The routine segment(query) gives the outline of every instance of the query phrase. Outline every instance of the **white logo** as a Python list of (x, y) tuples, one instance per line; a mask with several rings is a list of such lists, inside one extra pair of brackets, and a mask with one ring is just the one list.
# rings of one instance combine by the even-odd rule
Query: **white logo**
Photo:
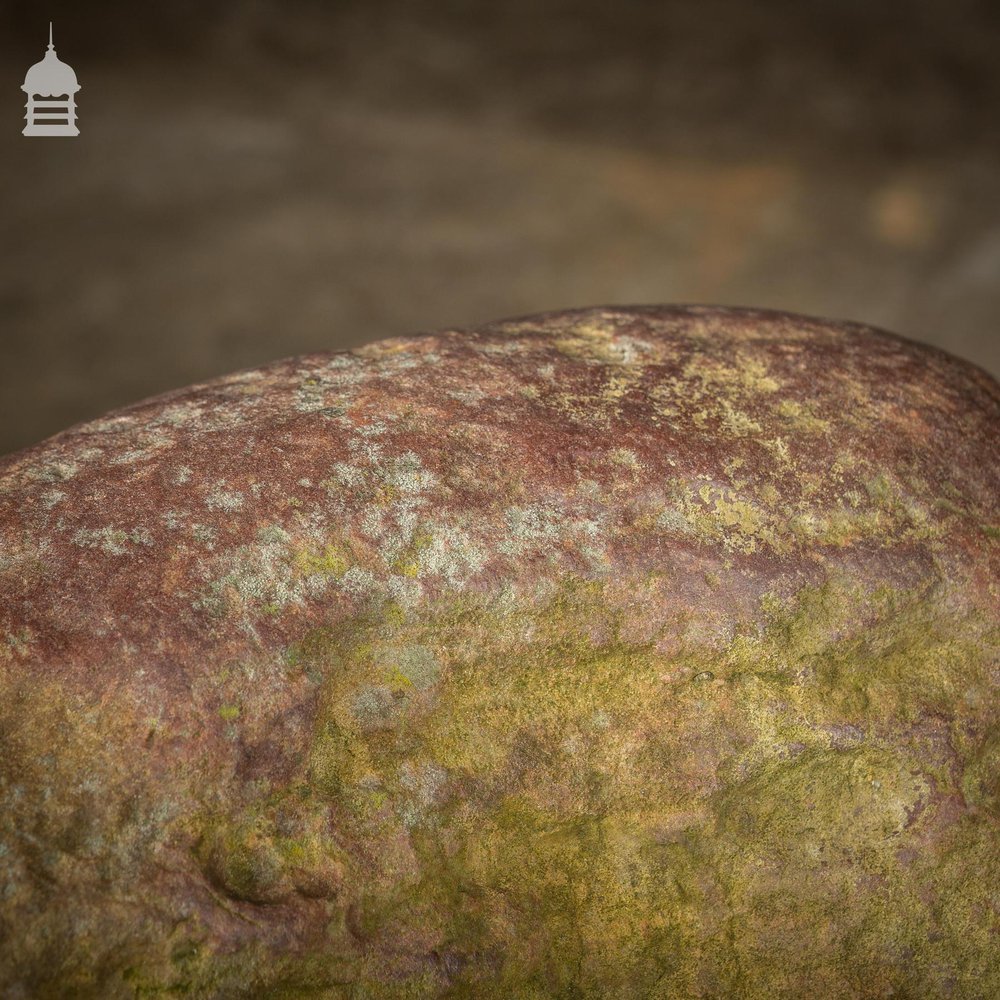
[(74, 71), (70, 66), (58, 59), (52, 41), (52, 25), (50, 21), (48, 49), (43, 59), (28, 69), (22, 89), (28, 96), (26, 107), (26, 124), (22, 134), (29, 136), (77, 136), (75, 95), (81, 88)]

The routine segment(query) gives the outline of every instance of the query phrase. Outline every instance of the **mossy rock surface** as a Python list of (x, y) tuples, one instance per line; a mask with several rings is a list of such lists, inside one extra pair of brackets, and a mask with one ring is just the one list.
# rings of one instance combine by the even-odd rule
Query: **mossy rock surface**
[(743, 998), (1000, 997), (1000, 705), (998, 588), (1000, 388), (984, 373), (944, 354), (868, 328), (761, 311), (652, 307), (567, 312), (381, 342), (349, 352), (291, 359), (142, 402), (0, 461), (0, 998)]

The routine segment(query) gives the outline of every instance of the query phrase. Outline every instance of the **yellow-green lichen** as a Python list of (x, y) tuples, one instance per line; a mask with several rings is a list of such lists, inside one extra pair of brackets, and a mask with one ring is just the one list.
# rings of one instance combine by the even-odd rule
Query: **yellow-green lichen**
[[(981, 614), (948, 605), (931, 582), (907, 591), (844, 579), (763, 600), (759, 615), (724, 635), (666, 618), (634, 640), (628, 615), (603, 584), (569, 577), (546, 599), (464, 597), (411, 610), (391, 602), (307, 635), (288, 650), (280, 667), (287, 682), (315, 690), (314, 721), (293, 767), (283, 778), (196, 787), (203, 807), (184, 820), (194, 859), (225, 919), (260, 930), (321, 906), (326, 928), (292, 959), (281, 951), (243, 945), (245, 978), (190, 925), (166, 943), (141, 942), (128, 953), (129, 980), (147, 994), (258, 995), (381, 997), (798, 997), (808, 990), (833, 999), (880, 994), (972, 998), (1000, 990), (995, 951), (998, 853), (994, 772), (999, 730), (992, 673), (998, 635)], [(240, 693), (240, 726), (265, 737), (253, 684)], [(238, 663), (216, 685), (226, 693), (255, 668)]]
[[(845, 493), (843, 497), (828, 503), (782, 505), (772, 483), (754, 492), (744, 480), (735, 480), (732, 488), (710, 483), (698, 485), (675, 479), (667, 488), (668, 502), (656, 515), (647, 515), (635, 521), (636, 527), (648, 529), (652, 525), (688, 534), (701, 543), (721, 546), (724, 550), (746, 554), (768, 551), (781, 555), (822, 546), (842, 547), (862, 543), (874, 543), (883, 546), (932, 538), (939, 529), (931, 521), (927, 510), (908, 497), (902, 487), (882, 477), (869, 481), (867, 502), (858, 494)], [(809, 478), (802, 476), (802, 496), (811, 494)]]
[(319, 575), (339, 578), (345, 573), (351, 564), (350, 555), (343, 546), (337, 544), (329, 543), (320, 548), (300, 549), (294, 554), (294, 564), (304, 576)]
[[(887, 988), (936, 996), (945, 987), (932, 962), (904, 961), (916, 949), (969, 952), (970, 946), (923, 912), (922, 895), (930, 886), (965, 892), (958, 874), (941, 882), (900, 857), (908, 844), (920, 845), (936, 819), (940, 793), (956, 779), (907, 734), (918, 720), (965, 711), (956, 691), (988, 686), (989, 632), (976, 617), (945, 611), (932, 591), (873, 590), (833, 583), (765, 604), (763, 625), (745, 629), (724, 647), (688, 646), (668, 661), (653, 645), (623, 643), (595, 585), (569, 585), (543, 610), (509, 607), (502, 613), (468, 600), (428, 613), (360, 623), (312, 638), (294, 657), (321, 663), (325, 695), (308, 770), (309, 785), (337, 816), (345, 845), (382, 844), (368, 859), (357, 904), (361, 937), (447, 957), (448, 975), (421, 967), (402, 977), (416, 996), (553, 996), (795, 995), (805, 982), (819, 983), (827, 996), (852, 996), (868, 974)], [(396, 676), (400, 649), (436, 651), (434, 679), (420, 692)], [(359, 972), (374, 997), (390, 987), (385, 966), (370, 957)], [(954, 869), (981, 859), (986, 831), (955, 848)], [(611, 623), (605, 642), (585, 638), (595, 615)], [(966, 781), (968, 796), (986, 801), (982, 777)], [(999, 973), (977, 952), (973, 963), (994, 982)], [(887, 891), (900, 903), (890, 914), (883, 899)], [(889, 940), (899, 943), (899, 955), (883, 951)]]

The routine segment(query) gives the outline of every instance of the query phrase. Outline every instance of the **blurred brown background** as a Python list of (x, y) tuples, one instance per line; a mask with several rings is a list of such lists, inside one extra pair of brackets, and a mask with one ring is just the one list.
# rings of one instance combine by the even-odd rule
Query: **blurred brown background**
[[(575, 305), (677, 301), (761, 305), (870, 322), (936, 344), (1000, 374), (1000, 4), (985, 0), (854, 0), (763, 3), (717, 0), (614, 3), (609, 0), (421, 3), (387, 0), (350, 3), (203, 0), (165, 5), (0, 2), (0, 453), (32, 443), (72, 423), (154, 392), (285, 355), (347, 346), (389, 335)], [(50, 16), (59, 56), (78, 71), (79, 139), (22, 138), (25, 70), (43, 56)]]

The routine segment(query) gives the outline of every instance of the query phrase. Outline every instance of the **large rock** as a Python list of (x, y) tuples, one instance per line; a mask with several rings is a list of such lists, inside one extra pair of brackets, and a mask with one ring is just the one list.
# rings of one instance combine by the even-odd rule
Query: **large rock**
[(773, 313), (718, 309), (636, 308), (565, 312), (462, 331), (387, 340), (352, 352), (290, 359), (136, 404), (0, 462), (0, 996), (61, 997), (994, 997), (1000, 995), (1000, 707), (998, 701), (998, 387), (985, 373), (946, 355), (870, 329)]

